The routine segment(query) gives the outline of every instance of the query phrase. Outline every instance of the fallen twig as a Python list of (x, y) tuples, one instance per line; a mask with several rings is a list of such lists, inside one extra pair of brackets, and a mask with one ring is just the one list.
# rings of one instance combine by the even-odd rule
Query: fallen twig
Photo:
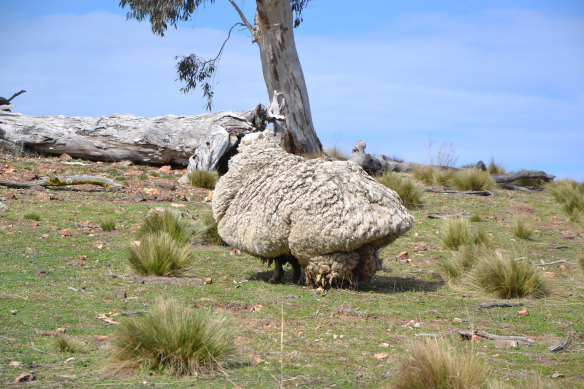
[(122, 311), (120, 312), (122, 316), (131, 316), (145, 314), (149, 312), (145, 310), (139, 310), (135, 312), (130, 312)]
[(565, 339), (565, 340), (558, 344), (549, 346), (548, 349), (552, 352), (560, 352), (565, 350), (571, 342), (572, 338), (570, 337), (569, 337)]
[(426, 333), (418, 333), (413, 336), (418, 337), (423, 337), (436, 338), (440, 338), (445, 336), (445, 334), (440, 334)]
[(447, 189), (437, 189), (426, 187), (425, 190), (434, 193), (455, 194), (468, 194), (472, 195), (489, 196), (493, 195), (493, 193), (489, 191), (459, 191)]
[(545, 266), (552, 265), (560, 263), (564, 263), (574, 265), (576, 265), (576, 263), (567, 261), (568, 260), (557, 260), (559, 261), (547, 262), (549, 263), (536, 264), (533, 266)]
[(498, 307), (508, 307), (523, 306), (523, 302), (488, 302), (486, 303), (482, 303), (476, 306), (475, 309), (485, 308)]
[(430, 219), (447, 219), (466, 218), (470, 218), (471, 216), (460, 214), (455, 214), (453, 215), (428, 215), (427, 217)]
[[(495, 335), (488, 333), (484, 331), (474, 331), (474, 335), (485, 338), (491, 340), (510, 340), (518, 342), (518, 343), (532, 346), (533, 340), (529, 338), (520, 336), (503, 336)], [(473, 334), (472, 332), (466, 331), (457, 331), (463, 339), (471, 339)]]

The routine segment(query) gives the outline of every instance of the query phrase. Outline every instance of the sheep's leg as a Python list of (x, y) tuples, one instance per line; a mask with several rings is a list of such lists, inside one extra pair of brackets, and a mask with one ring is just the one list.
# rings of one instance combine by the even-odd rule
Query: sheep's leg
[(285, 259), (283, 260), (279, 258), (275, 258), (277, 259), (274, 259), (274, 272), (272, 276), (269, 281), (271, 283), (279, 283), (281, 280), (283, 276), (283, 268), (282, 264), (285, 263)]
[(301, 275), (301, 268), (296, 258), (292, 257), (291, 256), (288, 260), (288, 261), (291, 265), (293, 270), (293, 275), (292, 279), (294, 283), (298, 283), (300, 279)]

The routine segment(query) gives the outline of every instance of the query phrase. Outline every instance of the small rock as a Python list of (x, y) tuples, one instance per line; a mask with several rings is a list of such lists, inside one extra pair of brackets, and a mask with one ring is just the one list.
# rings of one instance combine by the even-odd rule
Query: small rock
[(349, 312), (353, 310), (353, 308), (349, 305), (345, 304), (341, 304), (337, 309), (337, 311), (338, 313)]
[(35, 276), (38, 277), (44, 275), (49, 274), (49, 270), (44, 269), (40, 269), (42, 270), (39, 270), (35, 272)]
[(57, 328), (55, 332), (58, 334), (65, 334), (67, 330), (65, 329), (67, 328)]
[(555, 379), (556, 378), (564, 378), (565, 376), (564, 374), (560, 373), (556, 373), (558, 372), (551, 374), (551, 378)]
[(519, 346), (518, 341), (497, 339), (496, 341), (495, 339), (495, 348), (504, 349), (514, 349), (519, 348)]
[(37, 254), (40, 252), (37, 249), (29, 247), (26, 247), (25, 249), (25, 253), (30, 254)]
[(16, 378), (14, 382), (18, 383), (23, 382), (30, 382), (34, 380), (35, 380), (34, 372), (23, 372)]
[(144, 284), (145, 282), (145, 280), (143, 278), (139, 277), (135, 276), (137, 277), (134, 277), (134, 282), (140, 284)]
[(116, 291), (116, 297), (122, 299), (128, 298), (127, 297), (127, 293), (124, 291)]
[(22, 363), (18, 361), (10, 361), (9, 364), (10, 367), (18, 367), (22, 366)]
[(171, 169), (171, 166), (167, 165), (165, 165), (161, 167), (158, 170), (158, 172), (167, 173), (169, 173)]
[(462, 319), (458, 318), (454, 318), (452, 321), (456, 323), (459, 323), (463, 321)]
[(50, 199), (50, 194), (46, 192), (39, 192), (36, 194), (36, 198), (41, 201), (49, 201)]
[(390, 344), (386, 343), (382, 343), (379, 345), (380, 347), (389, 348), (390, 346)]
[(318, 289), (313, 290), (312, 294), (314, 295), (312, 296), (322, 296), (326, 295), (326, 292), (324, 288), (320, 287), (316, 288)]
[(157, 181), (156, 184), (157, 186), (163, 189), (174, 191), (177, 187), (175, 183), (171, 181), (167, 180), (159, 180), (161, 181)]
[(402, 262), (407, 262), (409, 258), (408, 253), (407, 251), (401, 251), (396, 258)]
[(575, 233), (569, 230), (564, 230), (566, 231), (561, 231), (561, 234), (564, 239), (575, 239)]
[(374, 354), (374, 357), (379, 360), (385, 359), (389, 357), (389, 354), (385, 352), (380, 352), (382, 353), (378, 353)]
[(99, 342), (103, 342), (108, 340), (108, 336), (100, 335), (96, 335), (95, 338), (96, 341)]
[(212, 284), (213, 281), (211, 277), (206, 277), (202, 280), (204, 280), (204, 284)]
[(41, 239), (48, 239), (50, 237), (49, 234), (42, 234), (41, 237)]
[(18, 312), (18, 310), (10, 310), (11, 315), (16, 315)]
[(529, 314), (528, 308), (527, 307), (522, 310), (518, 311), (517, 312), (519, 316), (528, 316)]

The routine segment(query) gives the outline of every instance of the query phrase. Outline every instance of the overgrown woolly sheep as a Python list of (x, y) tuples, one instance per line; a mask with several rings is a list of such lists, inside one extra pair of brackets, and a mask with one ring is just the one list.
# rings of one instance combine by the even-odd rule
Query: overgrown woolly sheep
[(382, 260), (378, 257), (378, 249), (392, 242), (412, 227), (414, 219), (407, 211), (396, 193), (375, 181), (354, 163), (342, 161), (329, 162), (318, 159), (309, 160), (289, 154), (280, 147), (273, 133), (265, 131), (244, 137), (239, 147), (239, 153), (230, 160), (228, 172), (217, 183), (212, 200), (213, 214), (218, 223), (218, 233), (226, 243), (269, 262), (275, 261), (276, 270), (271, 281), (278, 282), (282, 276), (282, 264), (287, 261), (292, 264), (295, 279), (300, 278), (300, 266), (305, 268), (306, 284), (327, 287), (347, 281), (351, 283), (370, 279), (381, 267)]

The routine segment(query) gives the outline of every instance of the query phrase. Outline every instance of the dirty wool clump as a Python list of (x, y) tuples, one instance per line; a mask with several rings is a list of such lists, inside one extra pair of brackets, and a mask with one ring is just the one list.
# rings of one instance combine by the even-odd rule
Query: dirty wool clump
[[(398, 195), (373, 179), (354, 163), (342, 161), (329, 162), (318, 159), (308, 160), (288, 153), (279, 146), (277, 137), (269, 131), (244, 136), (239, 147), (239, 153), (230, 160), (228, 172), (217, 183), (212, 200), (213, 214), (218, 223), (218, 231), (222, 239), (228, 244), (265, 260), (276, 260), (276, 270), (285, 261), (304, 267), (307, 284), (326, 287), (347, 281), (351, 283), (370, 279), (381, 267), (382, 260), (378, 257), (378, 249), (392, 242), (412, 227), (414, 218), (407, 212)], [(271, 279), (278, 282), (282, 272)]]

